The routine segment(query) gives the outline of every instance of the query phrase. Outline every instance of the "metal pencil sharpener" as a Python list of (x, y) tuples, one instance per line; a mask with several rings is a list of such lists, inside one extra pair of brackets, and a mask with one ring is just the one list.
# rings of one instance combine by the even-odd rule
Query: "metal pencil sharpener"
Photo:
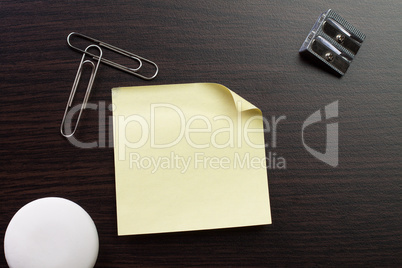
[(335, 12), (330, 9), (329, 10), (321, 14), (308, 35), (298, 52), (302, 55), (307, 55), (312, 56), (328, 66), (337, 73), (341, 75), (344, 75), (362, 44), (365, 38), (365, 35), (345, 20)]

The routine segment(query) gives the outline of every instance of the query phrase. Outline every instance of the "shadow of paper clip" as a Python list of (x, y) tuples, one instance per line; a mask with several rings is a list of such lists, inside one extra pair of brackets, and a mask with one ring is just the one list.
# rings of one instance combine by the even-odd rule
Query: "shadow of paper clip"
[[(61, 134), (65, 137), (68, 138), (74, 135), (78, 126), (82, 113), (85, 108), (88, 101), (91, 90), (97, 73), (100, 62), (101, 62), (103, 53), (101, 48), (96, 45), (90, 45), (83, 51), (84, 53), (81, 59), (74, 82), (72, 88), (66, 107), (62, 121), (60, 129)], [(69, 116), (74, 97), (76, 93), (81, 77), (83, 70), (84, 65), (89, 65), (91, 68), (91, 73), (83, 101), (80, 107), (80, 110), (73, 129), (70, 133), (65, 133), (66, 129), (71, 129), (72, 121), (72, 116)], [(91, 48), (95, 48), (99, 50), (99, 55), (96, 56), (88, 51)], [(92, 56), (93, 58), (97, 60), (95, 63), (90, 59), (85, 60), (87, 54)], [(72, 115), (76, 114), (74, 112)]]
[[(67, 40), (68, 45), (73, 49), (77, 51), (81, 52), (93, 57), (94, 60), (98, 59), (98, 56), (93, 54), (86, 50), (81, 49), (71, 44), (71, 37), (75, 36), (91, 42), (97, 45), (102, 48), (105, 48), (116, 53), (123, 55), (132, 59), (138, 62), (138, 67), (132, 68), (125, 66), (104, 58), (99, 59), (101, 62), (108, 65), (136, 76), (146, 80), (151, 80), (157, 76), (158, 72), (158, 66), (152, 61), (122, 49), (101, 41), (76, 32), (73, 32), (68, 35)], [(144, 62), (149, 64), (153, 66), (155, 70), (153, 74), (149, 76), (146, 76), (137, 72), (143, 69)]]

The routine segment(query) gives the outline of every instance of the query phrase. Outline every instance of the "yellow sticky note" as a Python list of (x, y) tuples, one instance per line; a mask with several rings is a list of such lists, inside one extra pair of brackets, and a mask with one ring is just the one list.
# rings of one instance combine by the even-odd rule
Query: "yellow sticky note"
[(113, 88), (112, 94), (117, 215), (119, 235), (126, 235), (171, 232), (271, 224), (262, 113), (253, 105), (222, 85), (210, 83), (185, 84)]

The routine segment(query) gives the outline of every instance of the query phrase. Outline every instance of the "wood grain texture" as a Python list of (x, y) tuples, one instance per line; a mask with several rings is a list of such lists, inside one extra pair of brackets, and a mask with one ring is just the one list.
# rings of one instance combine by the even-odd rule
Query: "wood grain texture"
[[(1, 200), (0, 237), (2, 241), (8, 223), (16, 211), (29, 201), (46, 196), (60, 196), (78, 203), (91, 215), (97, 226), (100, 239), (100, 251), (96, 267), (174, 267), (259, 266), (398, 267), (402, 267), (402, 200), (401, 139), (402, 5), (401, 0), (391, 0), (385, 3), (370, 1), (229, 1), (157, 1), (151, 0), (121, 1), (0, 1), (0, 8), (0, 101), (0, 178)], [(286, 170), (268, 169), (273, 224), (269, 226), (181, 233), (117, 237), (114, 179), (113, 148), (80, 149), (72, 145), (59, 134), (60, 123), (73, 80), (81, 55), (68, 47), (64, 38), (72, 31), (80, 32), (154, 60), (160, 66), (160, 73), (154, 81), (144, 81), (104, 65), (100, 69), (90, 99), (92, 103), (104, 102), (106, 106), (111, 103), (110, 88), (118, 86), (148, 85), (199, 82), (217, 82), (225, 85), (260, 108), (266, 118), (287, 116), (279, 125), (276, 148), (268, 147), (267, 151), (286, 158)], [(339, 78), (320, 69), (299, 57), (298, 50), (318, 15), (330, 7), (368, 36), (345, 76)], [(335, 100), (339, 100), (339, 166), (334, 168), (314, 158), (304, 149), (301, 139), (301, 126), (310, 114)], [(87, 142), (98, 140), (98, 112), (89, 110), (85, 114), (78, 131), (79, 139)], [(309, 146), (320, 148), (324, 145), (325, 128), (324, 123), (308, 133)], [(1, 267), (8, 267), (3, 256), (0, 260)], [(272, 137), (268, 132), (265, 137), (269, 142)]]

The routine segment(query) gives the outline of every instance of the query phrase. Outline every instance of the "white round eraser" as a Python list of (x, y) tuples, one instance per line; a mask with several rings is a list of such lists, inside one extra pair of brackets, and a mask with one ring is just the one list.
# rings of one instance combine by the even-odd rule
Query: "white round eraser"
[(99, 246), (98, 234), (94, 222), (85, 210), (75, 203), (63, 198), (51, 197), (36, 200), (29, 203), (22, 207), (14, 216), (11, 220), (7, 228), (4, 239), (4, 249), (5, 255), (8, 265), (12, 268), (81, 268), (91, 268), (95, 265), (98, 254)]

